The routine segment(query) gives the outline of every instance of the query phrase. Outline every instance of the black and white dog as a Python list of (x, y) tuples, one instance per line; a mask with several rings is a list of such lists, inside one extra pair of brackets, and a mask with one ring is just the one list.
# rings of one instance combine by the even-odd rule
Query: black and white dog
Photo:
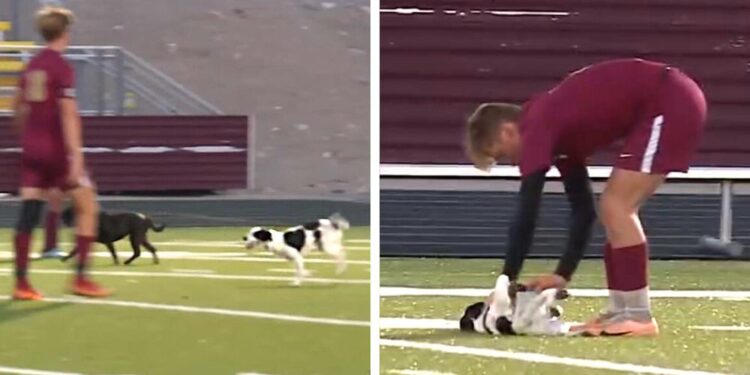
[(304, 268), (304, 256), (312, 251), (321, 251), (333, 257), (337, 263), (336, 273), (342, 273), (346, 267), (346, 253), (343, 244), (343, 231), (349, 228), (349, 222), (342, 216), (338, 214), (333, 214), (329, 218), (325, 218), (281, 231), (259, 227), (253, 227), (243, 238), (246, 249), (250, 249), (261, 246), (278, 256), (294, 262), (296, 270), (296, 278), (292, 285), (299, 285), (305, 277), (311, 274)]
[(511, 283), (507, 276), (501, 275), (496, 282), (495, 288), (485, 302), (477, 302), (467, 307), (459, 322), (459, 326), (462, 331), (504, 335), (563, 335), (568, 334), (570, 325), (561, 321), (562, 308), (557, 305), (557, 301), (567, 298), (569, 294), (564, 290), (548, 289), (538, 293), (528, 290), (521, 284)]
[[(156, 253), (157, 249), (148, 241), (147, 234), (149, 229), (158, 232), (164, 231), (165, 225), (156, 226), (149, 216), (138, 213), (123, 213), (111, 214), (101, 211), (99, 215), (99, 227), (96, 242), (104, 244), (111, 254), (115, 264), (119, 264), (117, 254), (113, 243), (128, 236), (133, 250), (133, 254), (125, 263), (127, 266), (141, 255), (141, 246), (145, 247), (152, 255), (154, 264), (159, 264), (159, 259)], [(74, 225), (75, 218), (73, 208), (67, 208), (61, 215), (63, 222), (68, 226)], [(74, 250), (61, 260), (66, 261), (77, 253), (77, 249), (72, 249)]]

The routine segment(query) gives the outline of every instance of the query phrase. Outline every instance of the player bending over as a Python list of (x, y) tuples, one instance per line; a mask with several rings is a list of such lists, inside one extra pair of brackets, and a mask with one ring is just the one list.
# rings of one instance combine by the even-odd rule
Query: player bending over
[(599, 215), (606, 232), (604, 258), (609, 294), (608, 307), (598, 317), (577, 328), (590, 335), (633, 335), (646, 336), (658, 334), (658, 327), (651, 313), (648, 288), (648, 245), (638, 214), (640, 208), (662, 183), (669, 172), (687, 171), (704, 129), (707, 106), (702, 91), (694, 81), (676, 68), (660, 63), (636, 59), (621, 59), (595, 64), (573, 73), (554, 88), (532, 99), (521, 108), (511, 104), (482, 103), (467, 121), (467, 151), (477, 168), (487, 170), (496, 162), (504, 159), (520, 167), (522, 181), (516, 215), (509, 230), (509, 243), (503, 271), (512, 280), (517, 279), (531, 245), (547, 170), (554, 165), (559, 169), (572, 211), (568, 239), (555, 273), (537, 278), (528, 284), (539, 290), (555, 287), (562, 288), (569, 282), (588, 244), (596, 214), (592, 190), (586, 166), (586, 159), (596, 151), (618, 141), (624, 142), (599, 202)]
[(46, 7), (38, 11), (36, 19), (38, 31), (46, 42), (46, 48), (39, 52), (28, 64), (21, 78), (14, 102), (15, 119), (14, 123), (20, 132), (22, 149), (20, 194), (22, 201), (21, 211), (14, 238), (16, 275), (16, 284), (13, 298), (20, 300), (37, 300), (42, 298), (41, 294), (32, 288), (27, 277), (30, 241), (33, 229), (38, 225), (44, 204), (45, 190), (57, 188), (65, 192), (73, 199), (77, 219), (76, 236), (76, 247), (79, 252), (76, 274), (72, 286), (72, 293), (89, 297), (104, 297), (111, 293), (89, 279), (86, 274), (90, 248), (97, 231), (97, 214), (98, 208), (94, 186), (86, 172), (82, 147), (81, 122), (75, 98), (74, 71), (61, 54), (69, 44), (73, 14), (64, 8)]

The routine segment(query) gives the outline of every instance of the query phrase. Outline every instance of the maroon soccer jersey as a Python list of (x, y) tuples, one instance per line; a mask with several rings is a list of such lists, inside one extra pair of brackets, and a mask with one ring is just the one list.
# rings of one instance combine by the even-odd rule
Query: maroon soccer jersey
[(647, 173), (667, 173), (671, 171), (686, 170), (699, 140), (705, 119), (705, 100), (698, 86), (681, 72), (664, 64), (637, 59), (620, 59), (592, 65), (571, 74), (557, 86), (525, 104), (520, 122), (522, 146), (519, 164), (523, 176), (548, 169), (555, 164), (563, 175), (567, 165), (585, 164), (586, 159), (596, 151), (620, 139), (624, 139), (626, 144), (615, 166)]
[(28, 64), (21, 78), (19, 85), (24, 103), (28, 105), (30, 111), (25, 123), (21, 141), (23, 152), (22, 159), (26, 162), (49, 164), (67, 164), (67, 156), (62, 128), (61, 114), (58, 102), (60, 98), (75, 98), (74, 77), (74, 72), (72, 68), (59, 52), (49, 49), (43, 49)]

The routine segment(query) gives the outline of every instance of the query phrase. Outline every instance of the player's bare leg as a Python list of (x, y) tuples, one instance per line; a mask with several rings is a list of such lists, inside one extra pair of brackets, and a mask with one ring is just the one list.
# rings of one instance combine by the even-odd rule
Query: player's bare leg
[(15, 260), (15, 270), (16, 282), (13, 297), (16, 300), (39, 300), (43, 296), (33, 288), (28, 279), (29, 248), (33, 231), (38, 224), (44, 204), (43, 197), (43, 190), (38, 188), (27, 188), (20, 188), (19, 194), (22, 200), (21, 210), (15, 230), (14, 240)]
[(659, 332), (651, 313), (648, 289), (648, 253), (647, 240), (638, 215), (640, 208), (664, 181), (665, 176), (645, 173), (615, 168), (600, 199), (600, 218), (605, 229), (608, 242), (605, 249), (605, 263), (609, 292), (609, 301), (605, 315), (589, 323), (587, 330), (589, 334), (618, 335), (654, 335)]
[(73, 201), (76, 221), (76, 246), (78, 258), (76, 269), (76, 276), (73, 283), (72, 292), (75, 294), (90, 297), (104, 297), (109, 296), (111, 292), (101, 287), (89, 279), (87, 275), (88, 264), (90, 259), (89, 253), (98, 231), (98, 217), (99, 209), (94, 188), (87, 184), (89, 186), (80, 186), (68, 192)]
[(44, 227), (45, 233), (45, 242), (42, 254), (42, 258), (62, 258), (64, 255), (58, 247), (57, 238), (59, 221), (65, 196), (61, 190), (57, 189), (51, 189), (46, 192), (47, 210)]

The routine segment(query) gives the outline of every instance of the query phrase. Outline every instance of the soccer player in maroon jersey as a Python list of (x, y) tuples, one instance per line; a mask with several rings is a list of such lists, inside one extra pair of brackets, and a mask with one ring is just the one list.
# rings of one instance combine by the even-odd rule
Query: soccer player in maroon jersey
[(81, 122), (75, 97), (74, 72), (62, 55), (70, 40), (70, 27), (73, 21), (73, 14), (64, 8), (46, 7), (38, 11), (36, 19), (38, 31), (46, 42), (46, 48), (40, 51), (28, 64), (22, 75), (14, 102), (15, 118), (14, 125), (20, 130), (22, 150), (20, 195), (23, 201), (14, 239), (16, 275), (16, 284), (13, 298), (20, 300), (38, 300), (43, 296), (30, 285), (27, 275), (30, 242), (33, 229), (38, 225), (44, 203), (45, 190), (56, 188), (66, 192), (73, 200), (76, 213), (76, 246), (79, 252), (76, 274), (71, 287), (73, 293), (88, 297), (104, 297), (111, 293), (89, 279), (86, 272), (90, 249), (97, 231), (97, 217), (98, 207), (94, 185), (87, 175), (82, 147)]
[(597, 150), (619, 141), (623, 144), (599, 203), (599, 217), (606, 231), (607, 243), (603, 251), (610, 300), (605, 311), (596, 318), (576, 328), (590, 335), (630, 335), (649, 336), (658, 334), (658, 327), (651, 314), (648, 286), (648, 245), (638, 214), (639, 209), (663, 182), (668, 172), (687, 171), (703, 132), (706, 116), (706, 102), (701, 89), (692, 79), (676, 68), (664, 64), (638, 59), (620, 59), (595, 64), (573, 73), (554, 88), (532, 99), (521, 108), (512, 104), (490, 103), (481, 105), (468, 120), (466, 143), (468, 154), (478, 168), (488, 170), (496, 161), (505, 160), (520, 166), (521, 185), (516, 216), (509, 230), (509, 240), (503, 273), (516, 280), (531, 245), (547, 170), (554, 165), (559, 169), (571, 209), (569, 236), (564, 252), (554, 273), (534, 279), (529, 285), (538, 289), (565, 286), (570, 280), (590, 239), (593, 222), (597, 219), (594, 198), (586, 166), (586, 159)]

